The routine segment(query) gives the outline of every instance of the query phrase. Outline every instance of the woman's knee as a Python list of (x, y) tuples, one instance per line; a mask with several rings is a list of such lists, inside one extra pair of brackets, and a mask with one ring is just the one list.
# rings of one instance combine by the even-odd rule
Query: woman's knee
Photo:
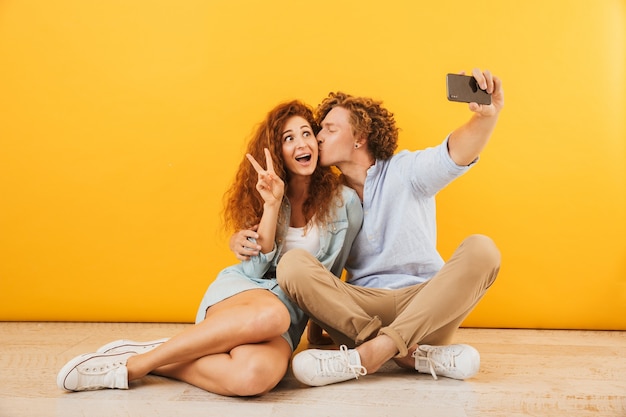
[(289, 312), (284, 304), (276, 297), (276, 302), (270, 303), (266, 303), (259, 308), (253, 316), (253, 319), (248, 322), (253, 325), (252, 326), (258, 333), (281, 334), (287, 331), (291, 322)]
[(276, 386), (284, 376), (288, 367), (288, 363), (276, 363), (266, 358), (254, 356), (247, 361), (246, 366), (242, 371), (236, 385), (233, 389), (236, 396), (258, 396), (266, 394)]

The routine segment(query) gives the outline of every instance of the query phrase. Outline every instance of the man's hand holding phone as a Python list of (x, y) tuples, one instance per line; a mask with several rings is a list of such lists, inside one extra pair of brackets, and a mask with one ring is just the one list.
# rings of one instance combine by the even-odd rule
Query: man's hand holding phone
[(447, 96), (450, 101), (467, 102), (471, 111), (483, 116), (492, 116), (498, 113), (502, 108), (504, 104), (504, 98), (500, 79), (492, 75), (488, 70), (482, 71), (478, 69), (474, 69), (471, 76), (467, 76), (463, 71), (459, 74), (447, 74)]

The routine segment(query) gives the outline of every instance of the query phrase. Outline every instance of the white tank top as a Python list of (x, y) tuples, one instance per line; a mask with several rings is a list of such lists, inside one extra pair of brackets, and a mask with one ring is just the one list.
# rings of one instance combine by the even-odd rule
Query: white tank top
[(317, 223), (312, 222), (305, 232), (305, 227), (299, 228), (289, 227), (285, 240), (285, 245), (284, 250), (285, 252), (291, 249), (298, 248), (304, 249), (314, 256), (316, 256), (320, 249), (320, 232)]

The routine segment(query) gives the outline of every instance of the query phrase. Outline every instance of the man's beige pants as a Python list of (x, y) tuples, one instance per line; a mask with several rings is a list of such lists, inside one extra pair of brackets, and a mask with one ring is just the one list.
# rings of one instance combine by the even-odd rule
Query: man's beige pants
[(335, 342), (352, 348), (380, 334), (385, 334), (394, 340), (398, 349), (397, 359), (408, 355), (408, 348), (418, 344), (445, 345), (450, 343), (455, 332), (496, 279), (500, 265), (500, 254), (492, 239), (482, 235), (472, 235), (463, 241), (448, 261), (436, 275), (424, 283), (398, 289), (383, 289), (362, 287), (349, 284), (337, 278), (309, 253), (301, 249), (294, 249), (284, 254), (277, 267), (277, 279), (280, 286), (290, 298), (294, 300), (307, 315), (324, 328)]

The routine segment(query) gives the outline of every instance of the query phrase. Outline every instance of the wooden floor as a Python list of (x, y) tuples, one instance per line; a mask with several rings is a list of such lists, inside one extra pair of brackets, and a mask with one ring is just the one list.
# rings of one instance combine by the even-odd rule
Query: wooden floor
[(184, 383), (153, 376), (131, 384), (131, 389), (67, 393), (56, 388), (56, 374), (66, 361), (79, 354), (93, 351), (102, 344), (117, 339), (150, 340), (174, 335), (189, 324), (83, 323), (44, 323), (0, 322), (0, 417), (27, 416), (91, 417), (192, 416), (320, 417), (327, 416), (428, 416), (432, 417), (483, 416), (626, 416), (626, 332), (475, 329), (460, 329), (456, 341), (472, 344), (481, 352), (481, 370), (477, 376), (467, 381), (458, 381), (444, 378), (434, 381), (431, 376), (398, 369), (391, 361), (379, 373), (348, 382), (322, 387), (312, 388), (299, 385), (290, 372), (274, 391), (260, 398), (228, 398), (209, 393)]

